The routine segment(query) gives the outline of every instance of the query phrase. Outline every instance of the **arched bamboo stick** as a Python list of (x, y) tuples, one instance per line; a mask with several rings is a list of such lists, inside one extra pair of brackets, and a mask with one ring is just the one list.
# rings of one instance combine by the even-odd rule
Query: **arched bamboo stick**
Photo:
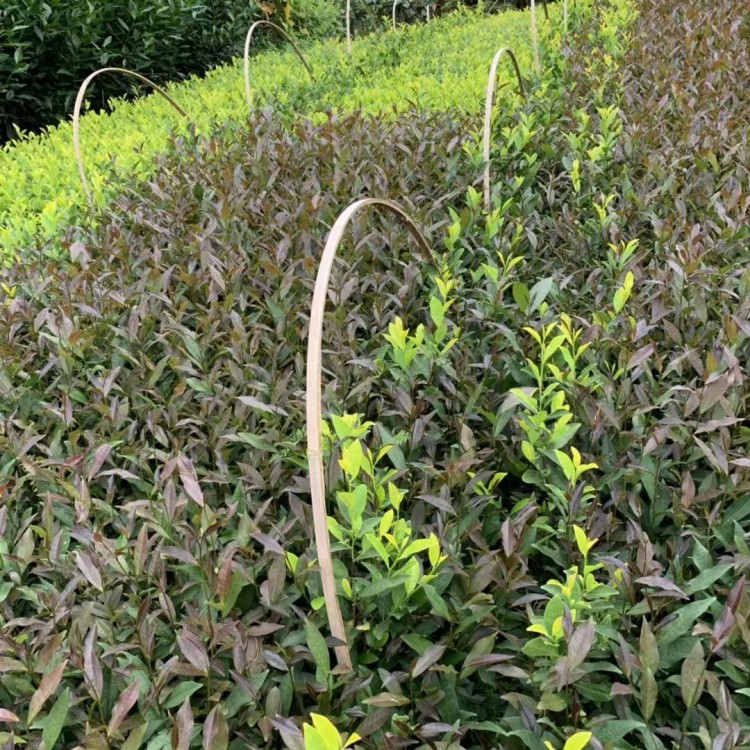
[(315, 540), (322, 581), (328, 621), (331, 635), (344, 644), (334, 648), (339, 671), (350, 671), (352, 666), (347, 637), (337, 596), (327, 521), (326, 494), (321, 448), (322, 402), (321, 374), (322, 370), (322, 328), (331, 270), (342, 238), (353, 216), (362, 209), (369, 206), (377, 207), (393, 214), (403, 222), (418, 244), (431, 260), (434, 256), (431, 249), (414, 222), (398, 204), (385, 199), (366, 198), (355, 201), (340, 214), (328, 235), (321, 259), (315, 283), (309, 323), (306, 380), (306, 416), (309, 470)]
[(179, 104), (161, 87), (146, 77), (132, 70), (116, 67), (104, 67), (90, 74), (81, 85), (77, 94), (74, 107), (73, 122), (73, 142), (76, 161), (83, 188), (89, 203), (93, 203), (93, 194), (87, 179), (80, 146), (80, 116), (85, 94), (90, 83), (98, 76), (103, 73), (122, 73), (136, 78), (150, 87), (164, 98), (184, 117), (189, 119), (187, 114)]
[(393, 30), (396, 30), (397, 26), (396, 21), (396, 8), (400, 0), (394, 0), (392, 7), (392, 26)]
[(244, 73), (246, 101), (251, 114), (253, 110), (252, 103), (252, 96), (250, 84), (250, 74), (249, 53), (252, 37), (256, 28), (260, 26), (265, 26), (273, 28), (283, 36), (292, 46), (297, 55), (306, 69), (312, 80), (314, 80), (313, 72), (310, 66), (304, 58), (296, 43), (287, 32), (277, 25), (267, 20), (260, 20), (253, 23), (250, 27), (245, 41), (244, 52)]
[(431, 8), (432, 6), (428, 3), (426, 7), (426, 20), (429, 22), (431, 19)]
[(497, 75), (497, 69), (501, 58), (505, 53), (510, 57), (517, 77), (520, 95), (525, 99), (525, 92), (518, 62), (513, 52), (508, 48), (503, 48), (497, 51), (492, 61), (487, 82), (483, 132), (484, 186), (484, 204), (487, 211), (491, 209), (490, 160), (491, 132), (493, 104)]
[(535, 70), (538, 76), (541, 74), (541, 65), (539, 53), (539, 47), (537, 21), (536, 8), (535, 0), (531, 0), (530, 7), (530, 19), (532, 42)]
[(346, 5), (346, 24), (347, 46), (347, 51), (350, 58), (352, 54), (352, 47), (351, 24), (351, 0), (347, 0)]

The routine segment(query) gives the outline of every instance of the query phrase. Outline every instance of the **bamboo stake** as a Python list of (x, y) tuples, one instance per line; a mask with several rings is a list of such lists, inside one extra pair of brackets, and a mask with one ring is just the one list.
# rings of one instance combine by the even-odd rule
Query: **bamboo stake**
[(329, 233), (321, 259), (315, 283), (309, 324), (306, 377), (306, 414), (309, 474), (315, 539), (330, 632), (342, 644), (335, 647), (338, 673), (352, 670), (352, 664), (346, 633), (338, 600), (327, 523), (326, 494), (321, 448), (322, 404), (321, 374), (322, 370), (322, 328), (331, 270), (340, 244), (348, 225), (355, 214), (363, 208), (371, 206), (386, 210), (401, 220), (429, 259), (434, 259), (431, 249), (414, 222), (398, 204), (385, 199), (366, 198), (355, 201), (340, 214)]
[(347, 0), (346, 5), (346, 24), (347, 46), (348, 55), (351, 57), (352, 53), (352, 47), (351, 24), (351, 0)]
[(74, 151), (80, 177), (86, 197), (90, 204), (94, 204), (94, 196), (87, 179), (80, 144), (80, 116), (86, 90), (93, 79), (103, 73), (122, 73), (136, 78), (150, 87), (164, 98), (184, 117), (189, 119), (188, 115), (176, 101), (161, 87), (146, 77), (134, 71), (128, 69), (115, 67), (104, 67), (90, 74), (84, 81), (78, 91), (74, 107), (73, 122), (73, 141)]
[(539, 53), (538, 31), (537, 26), (537, 20), (535, 0), (531, 0), (531, 31), (534, 60), (535, 70), (537, 75), (541, 75), (541, 65)]
[(519, 92), (522, 97), (526, 99), (521, 73), (515, 54), (508, 48), (502, 48), (496, 52), (491, 64), (487, 83), (484, 119), (483, 140), (484, 173), (483, 177), (484, 187), (484, 204), (487, 211), (491, 210), (490, 159), (491, 131), (494, 94), (496, 86), (497, 70), (500, 59), (505, 53), (509, 56), (513, 65), (518, 82)]
[(397, 26), (396, 21), (396, 8), (400, 0), (394, 0), (392, 7), (392, 26), (393, 30), (396, 30)]
[(283, 36), (291, 45), (307, 71), (312, 81), (314, 81), (314, 76), (311, 67), (304, 58), (296, 43), (287, 32), (277, 25), (267, 20), (261, 20), (255, 22), (251, 25), (245, 40), (244, 53), (244, 66), (245, 92), (248, 109), (252, 115), (253, 110), (251, 89), (250, 84), (250, 74), (249, 53), (252, 37), (256, 28), (260, 26), (265, 26), (273, 28)]

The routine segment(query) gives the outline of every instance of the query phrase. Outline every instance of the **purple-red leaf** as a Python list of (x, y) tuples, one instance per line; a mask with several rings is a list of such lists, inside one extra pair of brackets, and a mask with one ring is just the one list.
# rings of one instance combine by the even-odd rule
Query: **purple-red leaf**
[(173, 750), (189, 750), (190, 743), (194, 724), (194, 718), (189, 699), (186, 699), (182, 705), (175, 718), (174, 730), (172, 734), (172, 746)]
[(686, 599), (690, 598), (673, 582), (666, 578), (660, 576), (652, 575), (636, 579), (636, 582), (649, 587), (658, 589), (666, 592), (675, 594), (680, 597)]
[(45, 703), (54, 693), (60, 683), (65, 669), (67, 665), (67, 660), (64, 660), (44, 677), (30, 700), (28, 713), (27, 724), (31, 724)]
[(103, 690), (103, 676), (101, 666), (95, 651), (97, 635), (97, 628), (95, 624), (90, 630), (87, 636), (84, 646), (84, 673), (96, 700), (101, 701)]
[(110, 719), (107, 729), (108, 736), (113, 735), (117, 730), (124, 719), (138, 700), (140, 684), (135, 680), (123, 693), (121, 693), (113, 710)]
[(205, 674), (209, 671), (210, 663), (208, 654), (202, 642), (192, 633), (186, 630), (178, 637), (177, 641), (181, 652), (188, 662)]
[(417, 661), (412, 671), (412, 677), (417, 677), (422, 674), (433, 665), (440, 660), (446, 649), (446, 646), (440, 645), (433, 645), (422, 654)]
[(204, 723), (203, 730), (203, 750), (227, 750), (229, 737), (227, 722), (221, 708), (217, 704), (208, 715)]
[(95, 564), (87, 554), (82, 552), (76, 552), (75, 557), (77, 566), (88, 582), (99, 591), (103, 593), (103, 585), (100, 571)]
[(204, 507), (204, 497), (194, 468), (192, 463), (188, 458), (180, 457), (177, 466), (180, 480), (187, 495), (191, 499), (200, 507)]

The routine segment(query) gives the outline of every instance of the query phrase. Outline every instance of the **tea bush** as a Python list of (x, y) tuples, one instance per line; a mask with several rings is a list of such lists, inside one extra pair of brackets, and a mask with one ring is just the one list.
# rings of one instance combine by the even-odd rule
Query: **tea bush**
[[(410, 110), (396, 119), (354, 114), (288, 123), (272, 109), (238, 129), (177, 141), (174, 153), (160, 157), (148, 183), (129, 182), (108, 209), (64, 239), (65, 257), (36, 259), (3, 272), (0, 317), (0, 531), (0, 702), (5, 744), (147, 748), (344, 747), (545, 750), (710, 750), (750, 745), (748, 545), (750, 510), (746, 457), (747, 349), (750, 326), (746, 242), (750, 188), (744, 154), (747, 130), (745, 23), (728, 0), (675, 5), (661, 0), (603, 2), (561, 50), (545, 49), (544, 75), (527, 103), (496, 113), (492, 211), (482, 210), (480, 163), (471, 115)], [(390, 220), (357, 220), (335, 267), (325, 324), (326, 478), (337, 582), (355, 669), (342, 675), (333, 666), (312, 532), (304, 432), (304, 352), (311, 288), (324, 237), (342, 207), (363, 194), (398, 197), (424, 228), (437, 259), (427, 264)]]
[[(531, 59), (527, 41), (528, 16), (521, 13), (505, 13), (486, 19), (481, 12), (463, 11), (426, 24), (357, 40), (350, 61), (343, 43), (329, 41), (312, 46), (304, 52), (316, 76), (312, 83), (295, 55), (276, 52), (265, 54), (252, 61), (251, 76), (258, 107), (272, 103), (278, 116), (290, 117), (333, 109), (348, 111), (359, 108), (372, 112), (385, 112), (395, 106), (407, 109), (414, 100), (429, 108), (460, 107), (466, 111), (480, 113), (489, 62), (497, 47), (508, 44), (515, 49), (524, 70), (529, 70)], [(65, 123), (45, 135), (14, 144), (0, 154), (0, 254), (6, 260), (30, 251), (37, 252), (50, 240), (55, 240), (66, 223), (74, 223), (85, 203), (72, 148), (71, 126)], [(144, 178), (152, 173), (155, 154), (168, 150), (171, 133), (185, 134), (187, 128), (173, 108), (159, 96), (150, 96), (135, 102), (116, 105), (112, 114), (89, 114), (81, 119), (81, 141), (90, 183), (102, 206), (121, 182), (134, 174)], [(248, 116), (241, 63), (214, 69), (205, 78), (167, 87), (201, 132), (208, 133), (218, 126), (244, 127)]]
[[(158, 4), (150, 0), (109, 0), (105, 3), (93, 3), (76, 0), (44, 2), (37, 0), (8, 0), (0, 10), (0, 70), (4, 83), (0, 95), (4, 104), (0, 122), (0, 141), (15, 137), (17, 129), (35, 131), (65, 119), (71, 112), (77, 87), (88, 74), (107, 65), (134, 69), (158, 82), (181, 79), (200, 73), (241, 53), (244, 36), (252, 22), (269, 16), (287, 20), (298, 34), (316, 38), (338, 35), (342, 29), (339, 10), (328, 0), (305, 0), (301, 2), (244, 3), (233, 0), (176, 0)], [(127, 94), (130, 88), (129, 81), (111, 77), (100, 81), (96, 101), (102, 108), (110, 98)]]

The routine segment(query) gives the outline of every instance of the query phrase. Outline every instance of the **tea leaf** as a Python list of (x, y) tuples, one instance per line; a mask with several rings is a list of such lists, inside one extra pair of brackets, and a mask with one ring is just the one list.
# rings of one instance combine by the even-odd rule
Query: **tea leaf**
[(87, 581), (98, 590), (103, 593), (103, 585), (100, 571), (98, 569), (91, 559), (87, 554), (80, 552), (75, 552), (76, 563), (79, 569), (83, 574)]
[(442, 645), (436, 644), (430, 648), (418, 658), (412, 670), (412, 678), (415, 678), (422, 674), (439, 661), (445, 652), (446, 647)]
[(641, 683), (640, 687), (641, 705), (643, 717), (646, 722), (652, 717), (656, 706), (658, 687), (654, 675), (650, 668), (644, 667), (641, 673)]
[(305, 629), (307, 644), (313, 656), (314, 661), (316, 665), (316, 679), (326, 682), (331, 671), (330, 656), (327, 644), (319, 629), (308, 619), (305, 622)]
[(700, 574), (688, 582), (684, 587), (685, 593), (691, 596), (701, 591), (705, 590), (729, 572), (734, 567), (732, 564), (716, 565), (703, 571)]
[(227, 721), (221, 708), (217, 704), (210, 712), (206, 718), (203, 728), (203, 750), (227, 750), (229, 739), (229, 734)]
[(139, 750), (148, 730), (148, 724), (144, 722), (131, 731), (127, 739), (122, 746), (122, 750)]
[(204, 646), (192, 632), (186, 630), (178, 636), (177, 641), (179, 648), (183, 655), (191, 664), (202, 672), (207, 673), (210, 667), (210, 663), (208, 655)]
[(128, 713), (138, 700), (140, 685), (138, 681), (134, 681), (119, 697), (111, 715), (107, 728), (107, 734), (111, 735), (115, 733)]
[(702, 692), (705, 681), (705, 671), (706, 665), (703, 648), (700, 641), (696, 641), (690, 653), (683, 663), (681, 670), (681, 692), (684, 704), (689, 709), (693, 707), (697, 702)]
[(101, 701), (104, 683), (102, 670), (95, 649), (97, 641), (97, 627), (95, 624), (90, 630), (86, 638), (84, 646), (84, 672), (90, 688), (97, 702)]
[(50, 671), (42, 680), (33, 695), (29, 704), (28, 714), (26, 723), (30, 725), (38, 714), (47, 700), (53, 695), (61, 681), (65, 669), (68, 663), (66, 659)]
[(57, 742), (68, 715), (70, 700), (70, 689), (66, 688), (55, 703), (43, 723), (42, 741), (48, 750), (53, 750)]
[(568, 645), (568, 658), (570, 662), (570, 669), (573, 670), (583, 663), (590, 651), (593, 645), (595, 637), (595, 626), (593, 620), (589, 620), (575, 628)]
[(592, 732), (578, 732), (567, 740), (564, 746), (564, 750), (583, 750), (589, 743), (592, 737)]
[(649, 670), (653, 675), (658, 671), (660, 659), (657, 641), (645, 617), (642, 621), (640, 639), (639, 658), (641, 665), (644, 670)]
[(172, 745), (174, 750), (188, 750), (191, 740), (194, 723), (193, 713), (188, 699), (182, 705), (176, 715), (175, 721), (176, 739), (173, 733)]
[(658, 630), (657, 641), (660, 646), (667, 645), (690, 631), (699, 617), (707, 611), (716, 601), (715, 596), (710, 598), (690, 603), (677, 610), (672, 619)]
[(341, 748), (341, 739), (338, 731), (333, 723), (325, 716), (318, 714), (312, 713), (311, 717), (313, 725), (318, 732), (325, 743), (325, 748)]

